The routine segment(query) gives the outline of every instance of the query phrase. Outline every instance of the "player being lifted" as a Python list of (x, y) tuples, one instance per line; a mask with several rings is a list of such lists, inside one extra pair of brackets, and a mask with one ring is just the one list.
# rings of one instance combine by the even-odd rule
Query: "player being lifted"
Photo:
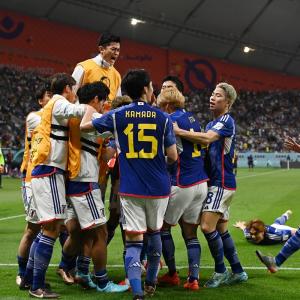
[(129, 70), (122, 81), (122, 90), (133, 100), (132, 104), (120, 108), (109, 112), (101, 118), (85, 123), (85, 117), (82, 121), (82, 128), (87, 128), (95, 127), (100, 133), (107, 132), (113, 133), (116, 140), (120, 169), (120, 188), (119, 192), (121, 200), (122, 220), (123, 227), (126, 232), (126, 250), (125, 265), (133, 294), (134, 299), (144, 299), (144, 294), (141, 285), (141, 270), (140, 255), (143, 243), (143, 233), (148, 231), (148, 247), (147, 252), (148, 266), (144, 288), (145, 294), (153, 295), (156, 287), (156, 280), (162, 248), (160, 234), (160, 229), (163, 223), (163, 217), (167, 207), (170, 190), (170, 184), (165, 157), (165, 150), (169, 161), (174, 162), (177, 158), (177, 154), (172, 123), (168, 117), (158, 109), (149, 105), (153, 91), (152, 83), (148, 74), (145, 70)]
[[(175, 226), (180, 219), (188, 255), (189, 273), (188, 279), (184, 286), (185, 288), (195, 290), (199, 289), (198, 281), (201, 249), (197, 235), (197, 229), (200, 222), (200, 215), (203, 203), (207, 194), (207, 185), (208, 177), (204, 169), (204, 161), (201, 152), (201, 146), (179, 137), (177, 140), (178, 161), (171, 165), (169, 169), (171, 177), (171, 182), (172, 186), (171, 193), (161, 232), (164, 258), (168, 266), (169, 272), (158, 279), (160, 283), (166, 283), (178, 285), (180, 280), (176, 272), (175, 257), (175, 247), (171, 232), (171, 226)], [(171, 119), (181, 128), (188, 131), (201, 132), (201, 127), (199, 123), (192, 114), (184, 110), (184, 106), (185, 98), (177, 89), (169, 88), (162, 91), (157, 100), (158, 106), (164, 111), (170, 114)]]
[[(212, 255), (215, 261), (215, 272), (211, 278), (205, 283), (205, 287), (214, 288), (224, 283), (230, 284), (247, 281), (248, 277), (246, 273), (243, 269), (238, 258), (236, 249), (232, 238), (228, 231), (229, 207), (236, 189), (236, 182), (232, 162), (235, 144), (235, 124), (234, 119), (230, 116), (229, 111), (233, 104), (237, 95), (234, 87), (226, 83), (218, 83), (210, 98), (210, 108), (215, 119), (206, 126), (206, 133), (193, 132), (180, 129), (175, 123), (174, 128), (176, 135), (189, 140), (194, 143), (208, 144), (208, 166), (207, 170), (210, 181), (206, 200), (202, 210), (201, 223), (201, 228), (206, 238)], [(230, 275), (225, 266), (224, 261), (224, 254), (230, 264), (232, 271)]]

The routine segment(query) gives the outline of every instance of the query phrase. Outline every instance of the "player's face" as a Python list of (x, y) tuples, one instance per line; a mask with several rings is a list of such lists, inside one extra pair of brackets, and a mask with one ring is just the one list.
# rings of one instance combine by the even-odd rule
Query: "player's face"
[(99, 50), (102, 57), (105, 61), (111, 65), (114, 65), (120, 53), (120, 43), (113, 42), (108, 45), (104, 47), (103, 46), (99, 46)]
[(210, 109), (213, 113), (220, 114), (227, 112), (229, 105), (227, 98), (226, 100), (226, 95), (224, 90), (222, 88), (216, 87), (212, 94), (210, 98)]
[(162, 84), (161, 91), (161, 92), (166, 89), (170, 88), (174, 88), (177, 89), (177, 87), (175, 83), (171, 81), (166, 81)]
[(251, 234), (251, 231), (250, 233), (252, 238), (255, 243), (260, 243), (264, 238), (264, 232), (258, 232), (258, 233), (256, 232), (255, 234)]
[(41, 107), (43, 107), (48, 103), (51, 98), (51, 93), (47, 91), (44, 93), (44, 94), (43, 98), (39, 100), (39, 103)]
[(65, 89), (66, 95), (65, 97), (69, 102), (74, 103), (76, 102), (76, 87), (75, 85), (70, 87), (68, 84)]

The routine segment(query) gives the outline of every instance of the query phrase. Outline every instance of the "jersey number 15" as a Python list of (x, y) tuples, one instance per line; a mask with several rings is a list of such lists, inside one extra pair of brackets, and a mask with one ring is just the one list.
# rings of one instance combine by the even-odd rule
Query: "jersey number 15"
[(139, 124), (137, 125), (139, 130), (138, 133), (138, 141), (141, 142), (147, 142), (151, 143), (151, 152), (145, 152), (144, 149), (143, 149), (138, 152), (135, 151), (134, 146), (134, 133), (133, 131), (134, 125), (133, 123), (129, 123), (126, 128), (123, 132), (127, 136), (128, 140), (128, 148), (129, 152), (126, 153), (126, 158), (129, 159), (135, 158), (152, 159), (157, 155), (158, 143), (156, 137), (149, 135), (145, 135), (144, 130), (156, 130), (157, 126), (156, 124)]

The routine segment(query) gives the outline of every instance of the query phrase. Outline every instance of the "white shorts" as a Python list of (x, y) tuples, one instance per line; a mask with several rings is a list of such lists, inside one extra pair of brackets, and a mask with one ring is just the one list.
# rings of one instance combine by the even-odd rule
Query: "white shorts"
[(221, 187), (213, 186), (209, 187), (208, 186), (208, 191), (207, 196), (205, 202), (203, 206), (202, 212), (208, 211), (209, 212), (214, 212), (221, 213), (222, 215), (222, 220), (229, 220), (229, 209), (231, 201), (232, 201), (235, 190), (228, 190)]
[(32, 191), (31, 182), (28, 182), (22, 181), (22, 196), (25, 212), (26, 215), (25, 220), (28, 222), (36, 224), (39, 220), (37, 216), (36, 208), (34, 203)]
[(154, 231), (160, 230), (163, 224), (163, 221), (168, 202), (169, 197), (165, 198), (138, 198), (126, 196), (120, 196), (121, 206), (121, 220), (124, 230), (128, 232), (139, 233), (143, 233), (147, 231), (147, 227)]
[(95, 189), (88, 193), (77, 196), (69, 196), (67, 200), (68, 204), (67, 215), (68, 220), (76, 218), (78, 221), (82, 230), (86, 230), (105, 224), (106, 222), (105, 210), (101, 195), (101, 189)]
[(199, 224), (200, 220), (200, 215), (202, 207), (207, 195), (207, 181), (199, 184), (185, 188), (183, 188), (176, 186), (172, 186), (170, 199), (169, 200), (168, 205), (164, 219), (164, 221), (170, 225), (176, 225), (182, 216), (183, 221), (190, 224)]
[(66, 217), (66, 205), (65, 186), (65, 182), (64, 175), (56, 173), (49, 176), (34, 178), (32, 178), (31, 183), (33, 195), (34, 202), (37, 209), (37, 214), (39, 219), (39, 223), (45, 223), (53, 220), (60, 219), (64, 220)]

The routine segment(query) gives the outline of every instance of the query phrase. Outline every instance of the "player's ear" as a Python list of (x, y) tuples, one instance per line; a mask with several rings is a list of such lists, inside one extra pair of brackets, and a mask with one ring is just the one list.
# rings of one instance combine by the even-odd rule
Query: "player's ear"
[(100, 55), (104, 50), (105, 48), (102, 46), (98, 46), (98, 51), (99, 49)]

